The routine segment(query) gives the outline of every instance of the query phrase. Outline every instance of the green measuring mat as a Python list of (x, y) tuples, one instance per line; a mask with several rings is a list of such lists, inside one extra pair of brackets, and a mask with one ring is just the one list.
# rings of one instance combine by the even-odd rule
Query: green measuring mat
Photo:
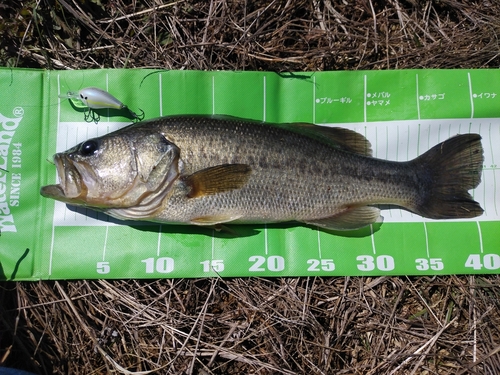
[[(163, 278), (197, 277), (355, 275), (416, 275), (497, 273), (500, 269), (500, 199), (497, 195), (496, 179), (500, 177), (497, 163), (500, 158), (500, 70), (430, 70), (327, 72), (284, 74), (265, 72), (221, 72), (130, 70), (44, 71), (40, 70), (0, 69), (1, 100), (0, 109), (0, 279), (17, 280), (118, 278)], [(131, 120), (128, 111), (111, 109), (99, 110), (99, 122), (94, 122), (83, 105), (64, 97), (87, 87), (97, 87), (109, 92), (138, 114), (144, 112), (146, 119), (177, 114), (221, 114), (271, 122), (308, 122), (320, 125), (345, 127), (363, 134), (372, 144), (375, 157), (400, 161), (410, 160), (457, 133), (478, 133), (482, 136), (485, 160), (481, 184), (471, 193), (486, 211), (479, 218), (464, 220), (435, 221), (395, 208), (383, 210), (384, 223), (379, 227), (369, 227), (355, 232), (335, 233), (290, 223), (267, 225), (228, 225), (235, 234), (200, 227), (139, 222), (122, 222), (91, 210), (73, 207), (39, 196), (40, 186), (57, 183), (56, 168), (51, 162), (53, 154), (67, 149), (91, 137), (100, 136), (129, 124)]]

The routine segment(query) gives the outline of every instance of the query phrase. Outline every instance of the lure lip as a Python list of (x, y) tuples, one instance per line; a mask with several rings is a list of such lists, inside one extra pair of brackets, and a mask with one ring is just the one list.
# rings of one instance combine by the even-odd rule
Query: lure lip
[(78, 99), (79, 101), (79, 97), (78, 92), (75, 92), (69, 91), (65, 94), (60, 94), (59, 93), (58, 98), (63, 99)]
[(80, 98), (78, 92), (75, 92), (69, 91), (65, 94), (62, 94), (58, 95), (58, 98), (63, 99), (68, 99), (72, 106), (73, 106), (78, 109), (85, 109), (89, 108)]

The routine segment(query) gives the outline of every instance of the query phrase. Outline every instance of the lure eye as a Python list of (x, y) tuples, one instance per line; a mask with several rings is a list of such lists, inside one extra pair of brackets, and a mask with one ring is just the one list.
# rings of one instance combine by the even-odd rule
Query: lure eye
[(99, 147), (98, 143), (94, 140), (89, 140), (81, 144), (80, 150), (79, 150), (81, 155), (86, 156), (90, 156), (96, 153), (96, 152), (99, 148)]

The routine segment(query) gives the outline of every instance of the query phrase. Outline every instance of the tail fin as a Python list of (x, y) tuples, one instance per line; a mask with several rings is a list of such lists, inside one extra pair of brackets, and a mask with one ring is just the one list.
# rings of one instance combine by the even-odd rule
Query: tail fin
[(482, 214), (483, 210), (477, 202), (473, 200), (468, 191), (478, 186), (481, 180), (482, 166), (484, 158), (480, 134), (463, 134), (451, 138), (437, 145), (422, 155), (412, 161), (419, 170), (418, 174), (421, 179), (422, 187), (420, 197), (412, 210), (422, 216), (435, 219), (472, 218)]

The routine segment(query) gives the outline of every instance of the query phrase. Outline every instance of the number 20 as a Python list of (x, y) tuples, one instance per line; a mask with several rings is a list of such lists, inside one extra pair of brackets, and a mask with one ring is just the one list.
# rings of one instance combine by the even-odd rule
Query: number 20
[(252, 272), (261, 272), (266, 270), (265, 265), (267, 265), (267, 270), (274, 272), (284, 271), (285, 265), (285, 259), (281, 256), (269, 256), (267, 259), (263, 256), (249, 256), (249, 262), (253, 262), (252, 266), (250, 266), (249, 271)]

